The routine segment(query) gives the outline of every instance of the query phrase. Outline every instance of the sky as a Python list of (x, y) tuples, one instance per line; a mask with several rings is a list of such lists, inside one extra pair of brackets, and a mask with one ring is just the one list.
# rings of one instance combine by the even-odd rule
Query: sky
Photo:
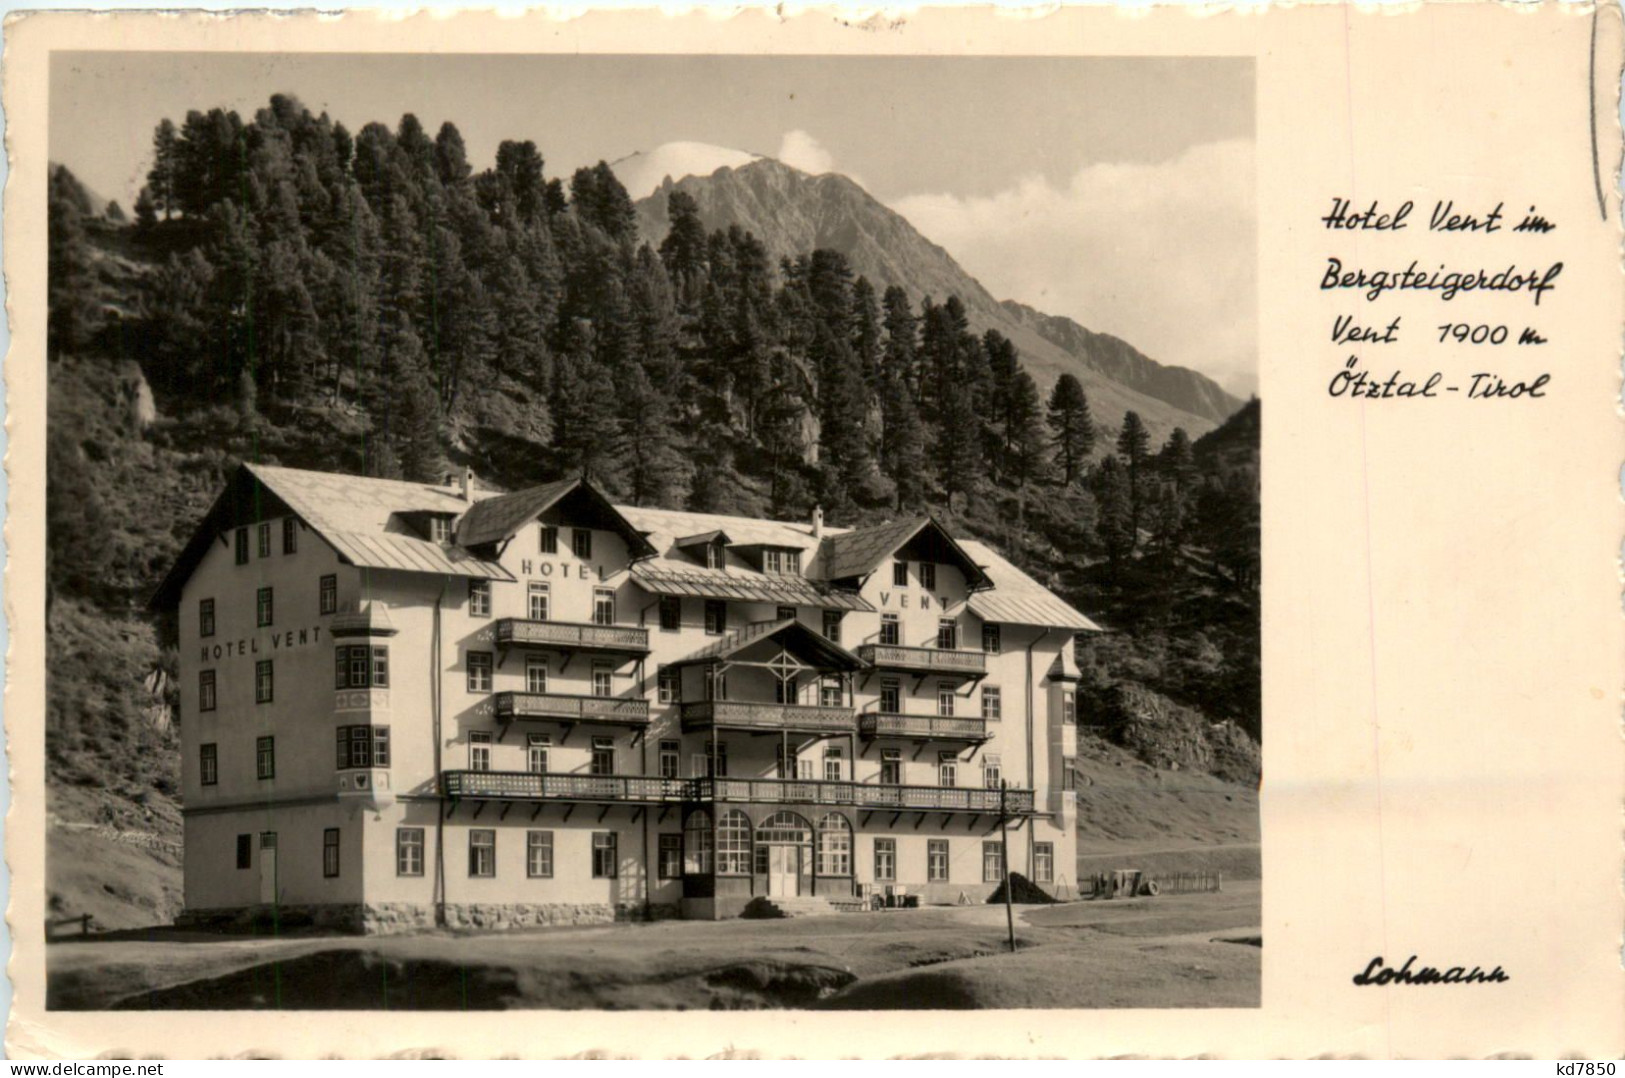
[(993, 293), (1122, 337), (1156, 360), (1196, 368), (1242, 396), (1256, 389), (1256, 216), (1253, 173), (1254, 95), (1252, 63), (1246, 59), (536, 56), (134, 53), (56, 53), (50, 77), (51, 158), (73, 170), (95, 193), (130, 206), (150, 163), (151, 132), (160, 119), (220, 105), (250, 116), (275, 92), (290, 93), (352, 129), (414, 113), (431, 133), (448, 119), (460, 129), (476, 168), (489, 164), (501, 139), (533, 139), (554, 175), (676, 141), (707, 143), (774, 157), (809, 171), (838, 171), (852, 177), (949, 252)]

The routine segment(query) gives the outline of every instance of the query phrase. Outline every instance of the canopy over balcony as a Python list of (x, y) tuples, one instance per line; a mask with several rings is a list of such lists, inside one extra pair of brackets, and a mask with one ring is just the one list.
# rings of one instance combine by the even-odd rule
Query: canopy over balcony
[(796, 665), (823, 673), (850, 673), (863, 669), (864, 663), (854, 654), (794, 619), (782, 619), (748, 624), (672, 665), (680, 667), (702, 664), (725, 667), (739, 665), (780, 669), (783, 657), (788, 656)]

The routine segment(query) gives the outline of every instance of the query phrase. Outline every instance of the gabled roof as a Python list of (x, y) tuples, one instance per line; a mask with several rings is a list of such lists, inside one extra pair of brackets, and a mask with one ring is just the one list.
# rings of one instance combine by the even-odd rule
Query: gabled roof
[(687, 547), (701, 545), (706, 545), (719, 541), (725, 544), (731, 543), (729, 536), (719, 528), (701, 533), (676, 539), (674, 544), (679, 547)]
[(278, 516), (296, 516), (334, 549), (341, 561), (360, 567), (434, 573), (499, 580), (514, 579), (501, 565), (390, 528), (400, 515), (414, 512), (457, 513), (468, 507), (458, 495), (431, 485), (243, 463), (203, 519), (148, 603), (152, 609), (164, 609), (178, 604), (182, 588), (214, 542), (231, 529)]
[(678, 661), (674, 666), (684, 666), (725, 660), (745, 649), (769, 639), (779, 639), (787, 649), (804, 657), (810, 656), (819, 668), (853, 671), (861, 669), (866, 665), (856, 655), (792, 618), (748, 624)]
[(983, 543), (975, 540), (965, 540), (962, 546), (982, 563), (992, 584), (991, 589), (973, 594), (967, 602), (971, 611), (986, 621), (1083, 631), (1102, 631), (1097, 624)]
[(912, 519), (855, 530), (827, 537), (824, 541), (824, 576), (831, 581), (867, 577), (900, 550), (917, 540), (928, 540), (942, 556), (937, 559), (955, 565), (963, 572), (970, 590), (976, 592), (994, 585), (974, 558), (932, 517), (918, 517)]
[(872, 612), (875, 608), (856, 593), (831, 589), (799, 576), (761, 574), (750, 570), (714, 570), (692, 566), (676, 568), (667, 560), (639, 564), (632, 569), (632, 578), (650, 593), (736, 601), (751, 601), (832, 609)]
[(509, 494), (483, 498), (470, 507), (459, 523), (456, 534), (457, 544), (466, 547), (480, 547), (508, 539), (522, 526), (538, 517), (543, 512), (568, 500), (582, 513), (582, 523), (619, 533), (627, 543), (634, 560), (655, 555), (656, 551), (645, 535), (621, 514), (593, 484), (580, 478), (546, 484)]

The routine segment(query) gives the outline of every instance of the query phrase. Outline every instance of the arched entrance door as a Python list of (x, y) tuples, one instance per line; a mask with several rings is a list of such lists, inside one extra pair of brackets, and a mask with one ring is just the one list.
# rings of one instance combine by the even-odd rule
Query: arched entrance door
[(812, 866), (812, 828), (807, 820), (794, 812), (780, 810), (757, 827), (757, 842), (766, 852), (767, 884), (768, 895), (775, 897), (793, 897), (802, 893), (802, 877), (810, 873)]

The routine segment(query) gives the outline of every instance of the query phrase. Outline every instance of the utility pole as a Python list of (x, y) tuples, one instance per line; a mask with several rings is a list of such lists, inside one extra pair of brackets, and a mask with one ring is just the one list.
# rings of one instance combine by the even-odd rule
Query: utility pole
[(1007, 796), (1007, 780), (1000, 778), (1000, 809), (999, 818), (1001, 838), (1001, 854), (1003, 862), (1005, 899), (1009, 948), (1012, 954), (1016, 949), (1013, 921), (1012, 891), (1008, 851), (1006, 802)]

